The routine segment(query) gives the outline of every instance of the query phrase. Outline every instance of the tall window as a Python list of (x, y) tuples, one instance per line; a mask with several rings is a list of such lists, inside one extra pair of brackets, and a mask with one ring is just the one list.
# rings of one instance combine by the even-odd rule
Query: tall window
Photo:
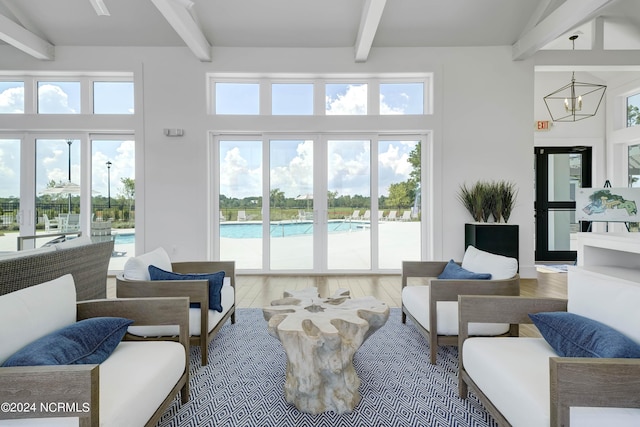
[(97, 137), (91, 140), (92, 150), (92, 162), (91, 166), (92, 174), (92, 204), (91, 227), (93, 240), (112, 239), (104, 230), (113, 230), (114, 240), (114, 249), (109, 266), (109, 270), (122, 270), (127, 259), (135, 255), (135, 142), (131, 139), (122, 139)]
[(0, 139), (0, 251), (12, 251), (16, 250), (16, 237), (18, 233), (19, 227), (18, 223), (19, 219), (18, 215), (20, 208), (20, 140), (14, 139)]

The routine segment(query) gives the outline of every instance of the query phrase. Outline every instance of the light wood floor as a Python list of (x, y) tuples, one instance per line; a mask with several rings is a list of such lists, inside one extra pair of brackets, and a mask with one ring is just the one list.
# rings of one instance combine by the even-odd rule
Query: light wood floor
[[(373, 276), (276, 276), (254, 275), (238, 275), (236, 286), (237, 307), (242, 308), (261, 308), (269, 305), (271, 301), (282, 297), (284, 291), (316, 286), (322, 297), (330, 296), (342, 287), (349, 290), (352, 297), (371, 295), (393, 307), (401, 307), (401, 275)], [(537, 279), (521, 279), (521, 295), (560, 298), (566, 298), (566, 273), (555, 273), (537, 272)], [(521, 325), (521, 336), (540, 336), (534, 326), (527, 325)], [(115, 297), (115, 278), (108, 278), (108, 296)]]

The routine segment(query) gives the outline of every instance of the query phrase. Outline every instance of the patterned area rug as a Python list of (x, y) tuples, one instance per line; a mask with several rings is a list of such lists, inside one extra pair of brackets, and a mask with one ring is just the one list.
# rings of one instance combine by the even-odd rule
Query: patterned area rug
[(177, 397), (157, 425), (165, 427), (200, 426), (255, 427), (284, 427), (395, 426), (399, 427), (468, 426), (496, 426), (495, 422), (472, 394), (464, 401), (457, 397), (457, 347), (440, 347), (437, 366), (431, 365), (428, 359), (428, 345), (409, 320), (405, 326), (401, 322), (400, 309), (394, 308), (387, 323), (366, 340), (354, 357), (354, 365), (362, 383), (360, 387), (361, 401), (352, 412), (340, 415), (331, 412), (315, 415), (303, 413), (285, 401), (283, 390), (285, 375), (286, 356), (278, 340), (270, 336), (261, 309), (238, 309), (236, 325), (227, 322), (210, 345), (209, 362), (206, 367), (200, 367), (200, 352), (198, 347), (191, 346), (191, 398), (187, 404), (181, 405)]

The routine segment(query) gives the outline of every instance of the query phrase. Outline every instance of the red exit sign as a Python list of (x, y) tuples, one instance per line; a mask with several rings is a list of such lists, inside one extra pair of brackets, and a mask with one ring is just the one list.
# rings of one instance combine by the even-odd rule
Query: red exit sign
[(550, 125), (549, 121), (537, 121), (536, 124), (536, 130), (539, 131), (548, 131), (550, 126)]

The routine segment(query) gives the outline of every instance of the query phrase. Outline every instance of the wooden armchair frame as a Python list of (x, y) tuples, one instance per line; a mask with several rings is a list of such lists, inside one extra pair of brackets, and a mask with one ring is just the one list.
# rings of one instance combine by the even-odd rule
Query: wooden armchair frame
[[(570, 426), (570, 407), (640, 407), (640, 359), (573, 358), (553, 357), (549, 359), (550, 371), (550, 408), (551, 426)], [(500, 426), (510, 426), (508, 421), (484, 394), (465, 371), (462, 356), (462, 349), (468, 336), (468, 323), (473, 322), (504, 322), (514, 324), (532, 324), (529, 313), (557, 311), (567, 311), (567, 300), (550, 298), (466, 296), (460, 296), (459, 301), (459, 393), (461, 398), (466, 398), (469, 388), (476, 394)], [(602, 393), (594, 393), (599, 389)]]
[[(458, 336), (437, 335), (437, 302), (442, 301), (458, 301), (459, 295), (495, 295), (518, 296), (520, 292), (520, 279), (518, 273), (511, 279), (497, 280), (466, 280), (436, 279), (448, 262), (436, 261), (403, 261), (402, 268), (402, 289), (407, 286), (408, 278), (431, 278), (429, 285), (430, 302), (429, 309), (429, 329), (423, 327), (407, 309), (402, 302), (402, 323), (405, 323), (408, 316), (418, 329), (429, 342), (430, 350), (430, 362), (435, 365), (437, 361), (437, 351), (439, 345), (458, 346)], [(519, 332), (518, 325), (512, 325), (506, 335), (511, 336), (518, 336)]]
[[(197, 262), (180, 262), (172, 263), (172, 271), (180, 274), (197, 273), (213, 273), (219, 271), (225, 271), (225, 277), (229, 277), (234, 291), (234, 304), (212, 330), (208, 332), (209, 318), (209, 289), (207, 280), (182, 280), (178, 285), (172, 280), (145, 281), (125, 279), (122, 273), (118, 274), (116, 278), (116, 292), (118, 297), (134, 298), (149, 297), (188, 297), (191, 303), (200, 303), (200, 336), (189, 336), (190, 344), (201, 346), (201, 365), (208, 365), (208, 346), (225, 322), (230, 318), (233, 325), (236, 321), (235, 288), (236, 284), (235, 271), (235, 261), (199, 261)], [(157, 337), (138, 337), (131, 335), (131, 339), (143, 340), (148, 339), (157, 339)]]
[[(24, 391), (29, 390), (29, 396), (26, 400), (21, 398), (19, 403), (34, 403), (37, 412), (3, 412), (3, 418), (10, 419), (54, 417), (79, 417), (79, 427), (96, 427), (100, 425), (99, 388), (99, 365), (87, 365), (40, 366), (26, 367), (8, 367), (0, 368), (0, 402), (16, 402), (16, 396), (25, 396)], [(172, 390), (145, 425), (147, 427), (155, 426), (166, 409), (173, 401), (175, 395), (180, 391), (182, 403), (187, 403), (189, 395), (188, 298), (147, 298), (143, 299), (114, 299), (77, 302), (77, 320), (103, 316), (124, 317), (134, 320), (134, 325), (179, 325), (179, 340), (185, 350), (185, 370)], [(72, 407), (80, 402), (89, 404), (88, 411), (80, 403), (77, 412), (66, 411), (40, 412), (39, 403), (62, 402), (67, 403)]]

